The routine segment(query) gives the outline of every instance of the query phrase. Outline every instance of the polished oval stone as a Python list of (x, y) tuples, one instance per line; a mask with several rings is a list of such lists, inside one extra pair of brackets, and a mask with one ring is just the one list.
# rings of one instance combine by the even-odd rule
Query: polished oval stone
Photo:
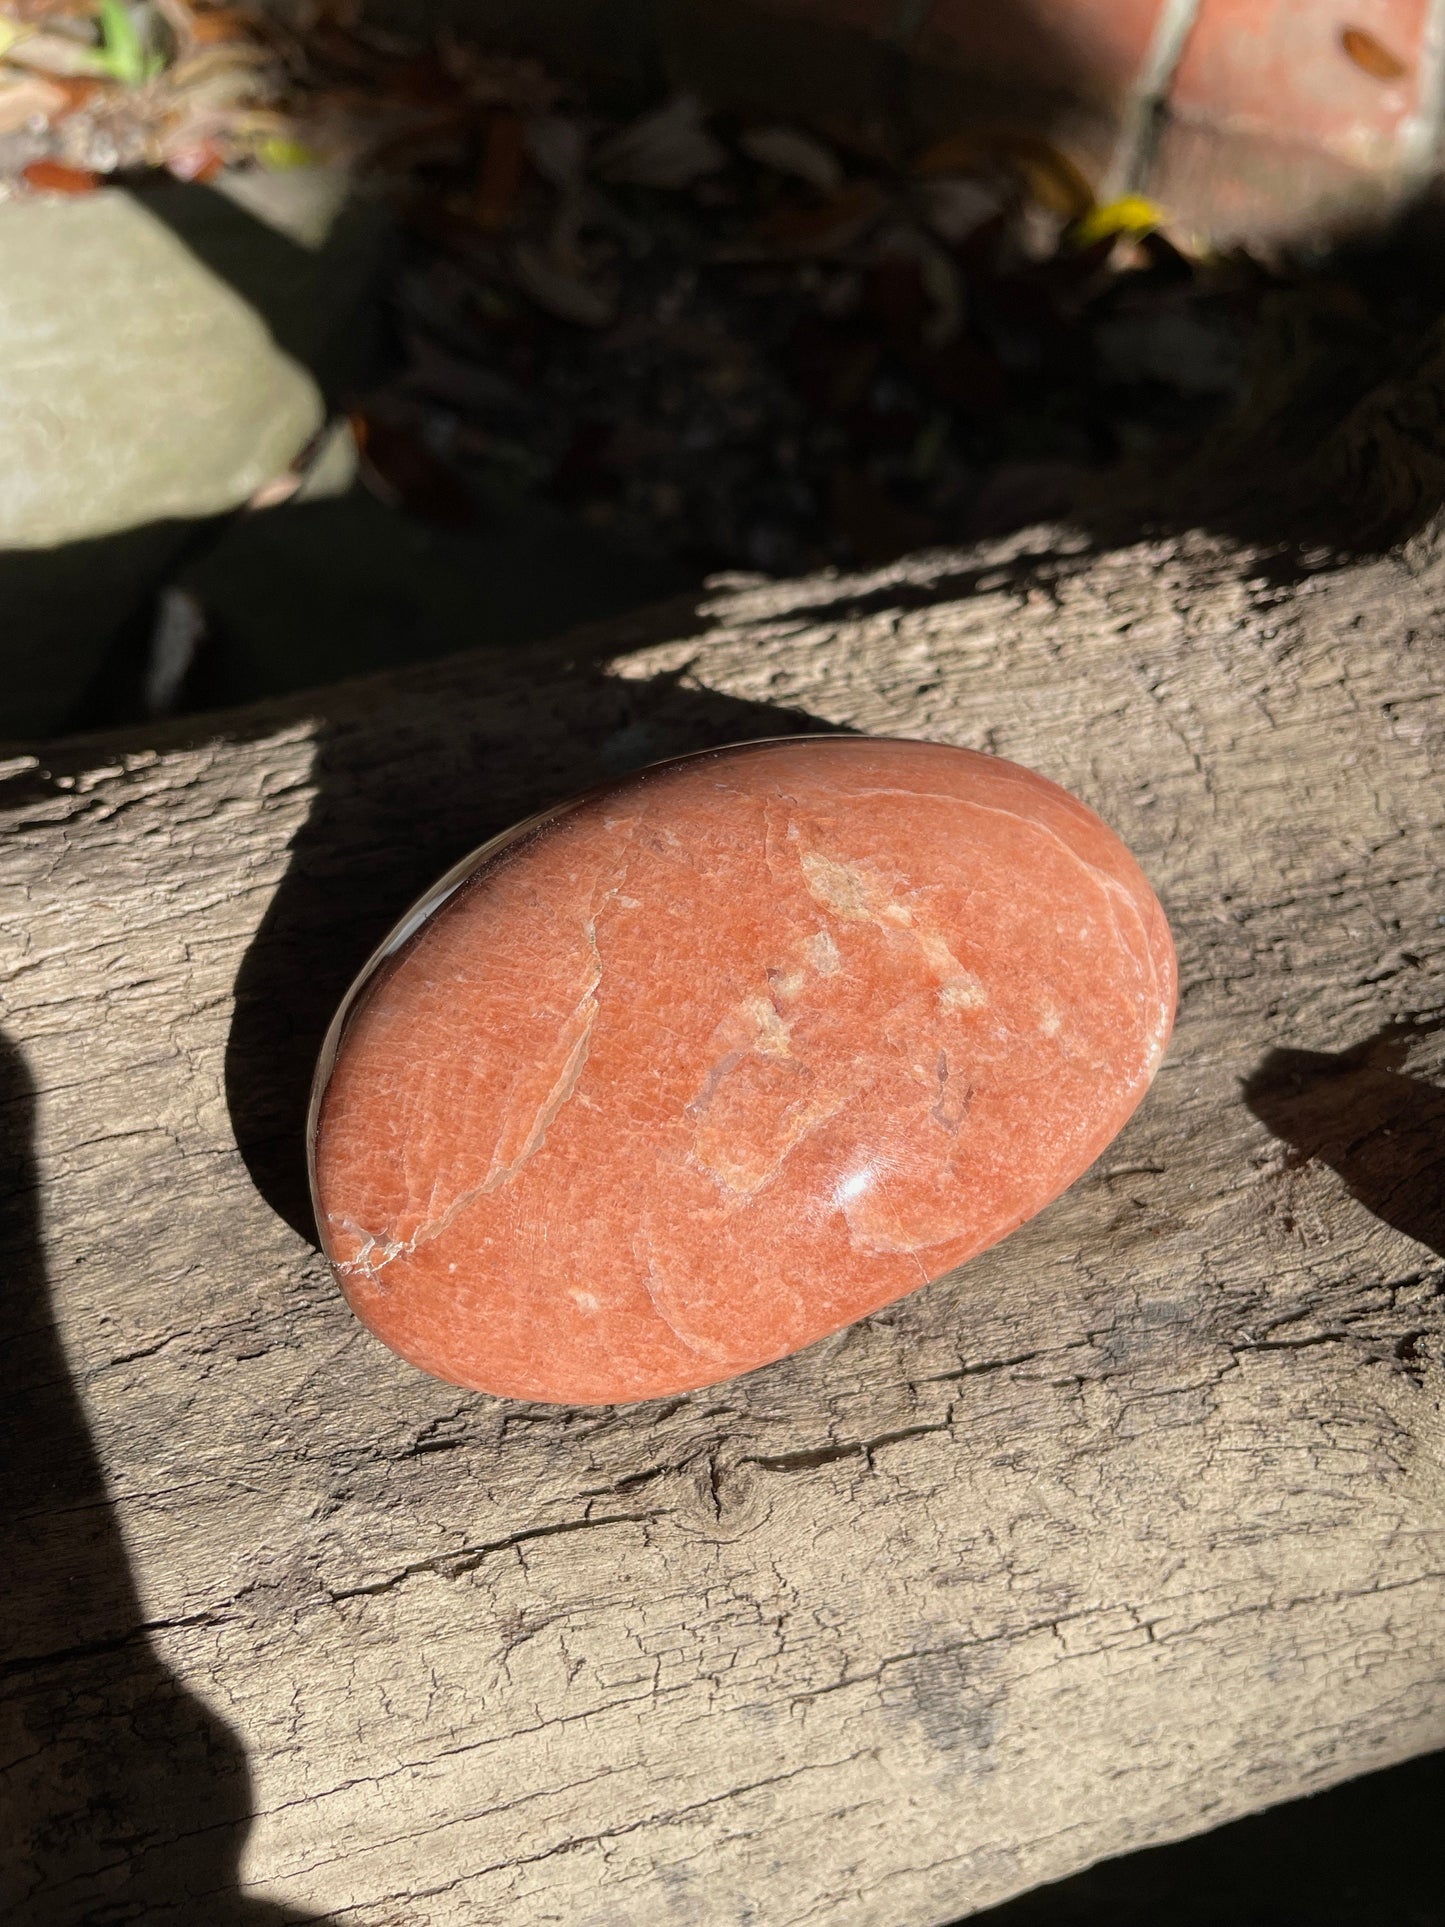
[(1167, 1043), (1177, 993), (1173, 947), (1163, 912), (1130, 852), (1091, 811), (1054, 784), (1006, 760), (932, 743), (823, 736), (744, 745), (661, 764), (577, 799), (497, 839), (448, 876), (383, 945), (333, 1026), (312, 1102), (312, 1177), (323, 1241), (349, 1304), (366, 1325), (407, 1360), (458, 1384), (521, 1398), (590, 1404), (638, 1400), (706, 1385), (786, 1355), (907, 1293), (1005, 1237), (1067, 1187), (1109, 1143), (1141, 1100)]

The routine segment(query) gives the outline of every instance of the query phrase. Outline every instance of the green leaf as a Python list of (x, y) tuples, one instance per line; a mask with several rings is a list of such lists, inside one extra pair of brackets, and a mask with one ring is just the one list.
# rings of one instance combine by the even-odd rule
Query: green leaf
[(153, 76), (156, 69), (147, 53), (130, 12), (121, 0), (100, 0), (98, 11), (102, 42), (99, 61), (105, 72), (123, 85), (137, 86)]

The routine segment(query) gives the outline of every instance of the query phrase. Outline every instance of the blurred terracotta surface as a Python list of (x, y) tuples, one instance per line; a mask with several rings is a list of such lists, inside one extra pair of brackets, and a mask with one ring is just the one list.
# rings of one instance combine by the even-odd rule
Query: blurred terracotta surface
[(1150, 191), (1199, 231), (1222, 239), (1301, 235), (1317, 223), (1328, 224), (1388, 205), (1438, 168), (1441, 51), (1428, 40), (1426, 0), (1363, 0), (1338, 14), (1306, 0), (1201, 0), (1170, 85), (1148, 177)]
[[(1421, 77), (1418, 54), (1426, 27), (1427, 0), (1354, 0), (1341, 12), (1309, 0), (1201, 0), (1169, 93), (1171, 110), (1177, 117), (1263, 136), (1296, 148), (1318, 147), (1364, 169), (1393, 161), (1404, 120), (1418, 109)], [(1399, 74), (1387, 80), (1364, 69), (1346, 52), (1344, 34), (1354, 31), (1399, 64)]]
[(1127, 849), (1091, 811), (1048, 781), (998, 758), (927, 743), (824, 737), (739, 747), (665, 764), (583, 798), (484, 852), (468, 879), (379, 966), (351, 1007), (318, 1111), (313, 1172), (325, 1245), (353, 1310), (384, 1342), (431, 1373), (489, 1392), (560, 1402), (628, 1402), (708, 1384), (783, 1356), (897, 1298), (1004, 1237), (1056, 1196), (1098, 1156), (1141, 1100), (1166, 1045), (1177, 993), (1173, 947), (1161, 908)]
[(932, 0), (919, 34), (916, 50), (925, 58), (936, 55), (953, 60), (1006, 91), (1028, 87), (1050, 94), (1073, 94), (1111, 104), (1124, 100), (1148, 57), (1165, 0), (1029, 0), (1028, 5), (1008, 4), (980, 7), (975, 0)]

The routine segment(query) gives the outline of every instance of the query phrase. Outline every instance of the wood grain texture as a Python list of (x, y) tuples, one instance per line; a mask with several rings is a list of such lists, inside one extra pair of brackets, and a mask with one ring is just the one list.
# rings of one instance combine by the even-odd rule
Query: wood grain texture
[[(1042, 531), (862, 577), (746, 587), (526, 655), (474, 657), (291, 705), (17, 759), (4, 866), (6, 1083), (13, 1152), (3, 1397), (12, 1450), (3, 1600), (6, 1919), (542, 1927), (926, 1927), (1117, 1852), (1170, 1838), (1445, 1742), (1445, 1106), (1433, 1081), (1445, 1056), (1441, 655), (1445, 568), (1427, 537), (1388, 559), (1312, 569), (1194, 535), (1105, 553)], [(570, 1412), (467, 1396), (403, 1366), (354, 1323), (304, 1235), (299, 1118), (314, 1044), (349, 974), (414, 891), (487, 832), (603, 773), (691, 746), (809, 726), (923, 735), (1005, 753), (1072, 788), (1125, 836), (1166, 903), (1182, 953), (1179, 1032), (1149, 1101), (1093, 1173), (1004, 1246), (861, 1326), (725, 1388), (630, 1410)]]

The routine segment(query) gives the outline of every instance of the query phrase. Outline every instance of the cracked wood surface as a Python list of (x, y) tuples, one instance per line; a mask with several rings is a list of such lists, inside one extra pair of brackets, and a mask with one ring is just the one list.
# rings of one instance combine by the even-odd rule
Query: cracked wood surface
[[(1445, 961), (1440, 895), (1443, 564), (1427, 540), (1392, 558), (1304, 569), (1197, 535), (1097, 554), (1034, 535), (861, 578), (732, 588), (536, 652), (471, 658), (269, 709), (57, 747), (8, 765), (15, 811), (3, 846), (9, 1227), (4, 1361), (9, 1460), (0, 1706), (5, 1766), (0, 1889), (8, 1920), (613, 1926), (926, 1927), (1125, 1849), (1170, 1838), (1445, 1742), (1445, 1229), (1441, 1222)], [(1177, 1036), (1149, 1101), (1093, 1172), (1004, 1246), (848, 1332), (726, 1387), (633, 1409), (566, 1411), (468, 1396), (403, 1366), (355, 1324), (305, 1236), (299, 1125), (313, 1049), (349, 976), (409, 897), (484, 835), (602, 774), (687, 747), (812, 726), (925, 735), (1008, 754), (1074, 789), (1131, 843), (1172, 916), (1185, 982)]]

